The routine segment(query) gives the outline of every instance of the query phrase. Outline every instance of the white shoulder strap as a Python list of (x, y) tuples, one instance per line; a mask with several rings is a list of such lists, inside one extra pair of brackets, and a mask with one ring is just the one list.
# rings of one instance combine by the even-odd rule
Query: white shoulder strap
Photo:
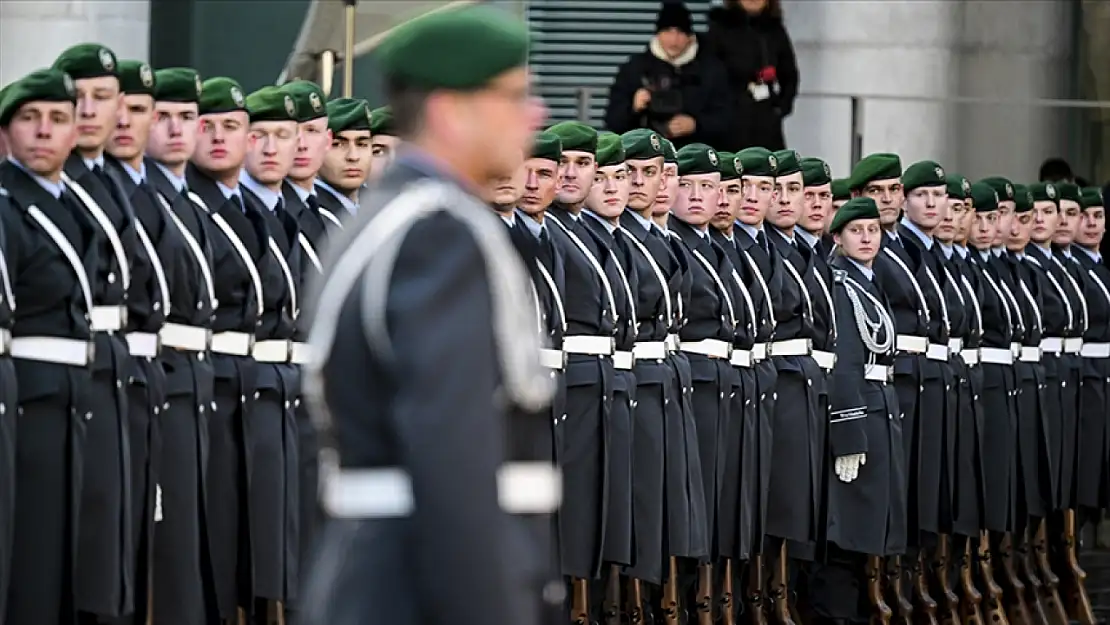
[(96, 221), (107, 238), (109, 242), (120, 268), (122, 283), (125, 290), (130, 287), (130, 269), (124, 247), (113, 224), (101, 207), (87, 192), (81, 185), (71, 179), (68, 175), (63, 172), (62, 179), (67, 188), (71, 189)]

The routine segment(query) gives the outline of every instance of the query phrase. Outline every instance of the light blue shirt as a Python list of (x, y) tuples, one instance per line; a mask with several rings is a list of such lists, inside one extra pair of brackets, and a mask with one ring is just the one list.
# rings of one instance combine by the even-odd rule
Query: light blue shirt
[(1037, 250), (1039, 254), (1043, 256), (1043, 260), (1051, 260), (1052, 255), (1052, 251), (1034, 243), (1031, 247)]
[(954, 252), (954, 249), (952, 245), (947, 245), (938, 241), (937, 243), (942, 251), (946, 259), (951, 259)]
[(850, 262), (869, 280), (873, 281), (874, 277), (874, 271), (870, 268), (855, 260), (849, 257), (845, 256), (846, 259)]
[(538, 239), (545, 230), (545, 225), (537, 222), (532, 218), (517, 209), (515, 214), (515, 218), (520, 220), (531, 234)]
[(988, 262), (992, 257), (996, 256), (993, 249), (983, 251), (982, 250), (978, 251), (980, 257), (984, 262)]
[(953, 247), (960, 256), (960, 258), (965, 259), (968, 257), (969, 251), (967, 247), (961, 245), (957, 245)]
[(82, 159), (88, 169), (91, 171), (98, 166), (103, 170), (105, 161), (103, 153), (102, 153), (93, 159)]
[(663, 227), (653, 221), (651, 226), (658, 230), (659, 233), (665, 236), (669, 236), (669, 231), (667, 228)]
[(135, 170), (131, 165), (121, 162), (124, 169), (136, 185), (142, 184), (145, 180), (146, 176), (146, 172), (145, 163), (141, 162), (139, 170)]
[(793, 244), (794, 240), (793, 231), (783, 231), (777, 228), (773, 228), (774, 233), (775, 232), (785, 240), (789, 243)]
[(309, 197), (313, 197), (316, 195), (315, 190), (307, 190), (296, 184), (291, 182), (290, 185), (293, 189), (302, 203), (303, 203), (307, 206)]
[(997, 247), (991, 247), (991, 253), (996, 257), (1001, 257), (1005, 250), (1004, 246), (999, 246)]
[(1025, 259), (1025, 255), (1026, 256), (1024, 252), (1015, 252), (1014, 255), (1015, 258), (1020, 261)]
[(583, 213), (589, 216), (597, 221), (605, 227), (606, 231), (612, 234), (616, 230), (616, 226), (615, 226), (593, 212), (588, 210), (584, 210)]
[(509, 214), (501, 213), (497, 213), (500, 218), (511, 228), (515, 226), (515, 213), (507, 213)]
[(912, 233), (921, 240), (926, 250), (932, 250), (933, 239), (927, 236), (912, 222), (904, 216), (899, 223), (904, 226)]
[(1094, 261), (1097, 263), (1102, 263), (1102, 256), (1100, 252), (1096, 250), (1090, 250), (1084, 247), (1080, 246), (1075, 247), (1080, 250), (1090, 257)]
[(627, 210), (644, 229), (650, 231), (651, 227), (656, 224), (651, 220), (644, 217), (635, 211), (631, 210)]
[(275, 211), (282, 198), (281, 194), (274, 191), (266, 187), (254, 179), (244, 170), (240, 174), (239, 180), (241, 185), (246, 187), (256, 195), (271, 212)]
[(221, 192), (225, 199), (229, 199), (236, 198), (239, 205), (245, 209), (245, 202), (243, 198), (241, 190), (238, 185), (234, 188), (229, 187), (221, 182), (217, 181), (217, 187)]
[(738, 220), (734, 223), (741, 228), (750, 235), (753, 240), (758, 240), (758, 234), (762, 232), (762, 228), (757, 228), (753, 226), (743, 223)]
[(810, 249), (814, 249), (819, 241), (819, 238), (811, 233), (801, 228), (796, 226), (794, 230), (795, 235), (800, 238), (808, 245)]
[(179, 177), (168, 168), (155, 160), (155, 164), (175, 189), (180, 193), (186, 189), (186, 179), (183, 177)]
[(314, 184), (319, 188), (329, 193), (338, 199), (345, 209), (352, 215), (357, 214), (358, 208), (358, 204), (344, 194), (338, 191), (320, 179), (317, 179)]
[(32, 172), (12, 156), (8, 156), (8, 160), (30, 176), (45, 190), (56, 199), (60, 199), (65, 187), (61, 181), (55, 182), (49, 180)]
[(1072, 245), (1067, 245), (1069, 246), (1061, 248), (1061, 251), (1065, 258), (1072, 259)]

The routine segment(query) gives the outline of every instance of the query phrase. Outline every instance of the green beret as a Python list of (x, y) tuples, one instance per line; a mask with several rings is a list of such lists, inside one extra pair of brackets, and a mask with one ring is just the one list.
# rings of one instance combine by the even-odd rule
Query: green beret
[(1082, 206), (1084, 209), (1096, 207), (1104, 207), (1104, 202), (1102, 188), (1098, 187), (1086, 187), (1081, 190)]
[(188, 103), (201, 101), (204, 88), (199, 75), (196, 71), (190, 68), (169, 68), (158, 70), (155, 74), (155, 87), (153, 95), (156, 101), (179, 102)]
[(245, 104), (245, 99), (241, 85), (233, 79), (225, 77), (215, 77), (204, 80), (199, 100), (199, 115), (224, 113), (235, 111), (246, 111)]
[(923, 187), (947, 186), (944, 168), (934, 161), (925, 160), (914, 163), (906, 169), (901, 178), (904, 190), (907, 193), (915, 189)]
[(670, 140), (663, 138), (663, 147), (664, 163), (677, 164), (677, 152), (674, 147), (673, 143)]
[(364, 130), (369, 131), (371, 127), (371, 113), (367, 100), (352, 98), (341, 98), (329, 101), (326, 105), (326, 113), (328, 121), (328, 128), (335, 134), (346, 131)]
[(794, 174), (802, 171), (800, 162), (801, 158), (795, 150), (789, 149), (775, 151), (773, 154), (777, 162), (776, 167), (776, 176), (785, 176)]
[(619, 135), (611, 132), (604, 132), (599, 134), (596, 158), (598, 167), (605, 167), (621, 165), (625, 162), (625, 152)]
[(1056, 188), (1059, 195), (1059, 199), (1072, 201), (1082, 204), (1081, 189), (1077, 184), (1068, 182), (1056, 182)]
[(429, 13), (405, 23), (395, 29), (382, 40), (376, 51), (379, 66), (386, 77), (417, 88), (428, 89), (472, 90), (481, 87), (508, 70), (525, 66), (528, 57), (529, 37), (527, 26), (520, 20), (503, 11), (484, 4), (473, 4), (459, 8)]
[(711, 147), (702, 143), (690, 143), (677, 151), (678, 171), (679, 176), (706, 174), (719, 173), (720, 159), (717, 152)]
[(831, 185), (831, 189), (834, 200), (847, 200), (851, 198), (851, 193), (850, 180), (846, 178), (841, 178), (832, 180)]
[(325, 104), (326, 96), (321, 87), (312, 81), (302, 80), (297, 80), (282, 85), (282, 89), (292, 97), (297, 111), (297, 122), (306, 122), (325, 117), (328, 115)]
[(557, 135), (561, 139), (563, 152), (572, 151), (588, 152), (596, 155), (598, 144), (598, 134), (596, 130), (586, 124), (575, 121), (565, 121), (552, 126), (546, 131)]
[(751, 147), (741, 150), (735, 154), (740, 164), (737, 168), (742, 175), (752, 176), (773, 177), (778, 176), (778, 160), (774, 153), (762, 147)]
[(76, 103), (76, 91), (73, 81), (69, 75), (62, 71), (54, 69), (44, 69), (36, 71), (5, 87), (0, 103), (0, 127), (7, 127), (15, 113), (26, 103), (38, 101)]
[(1046, 182), (1038, 182), (1027, 186), (1028, 190), (1031, 194), (1034, 202), (1041, 201), (1051, 201), (1059, 205), (1060, 193), (1058, 187), (1058, 183)]
[(1011, 181), (1001, 176), (991, 176), (980, 181), (987, 184), (993, 188), (998, 195), (1000, 201), (1011, 201), (1015, 200), (1015, 187)]
[(1015, 213), (1022, 213), (1032, 211), (1034, 198), (1032, 193), (1027, 186), (1015, 184), (1011, 186), (1014, 194), (1015, 208)]
[(832, 183), (831, 169), (825, 161), (819, 158), (813, 157), (806, 157), (801, 160), (800, 164), (803, 175), (803, 185), (806, 187), (812, 187), (821, 186)]
[(388, 105), (377, 108), (372, 111), (371, 131), (373, 135), (397, 136), (397, 131), (395, 130), (394, 119), (391, 108)]
[(880, 180), (899, 179), (903, 175), (900, 158), (896, 154), (888, 153), (874, 153), (863, 158), (853, 169), (849, 179), (849, 190), (861, 190), (870, 182)]
[(739, 158), (734, 153), (724, 152), (718, 152), (719, 166), (718, 168), (721, 174), (721, 181), (727, 181), (736, 180), (740, 178), (743, 171), (743, 168)]
[(246, 108), (249, 114), (251, 123), (267, 121), (298, 121), (297, 108), (292, 96), (280, 87), (272, 86), (266, 86), (246, 96)]
[(663, 138), (653, 130), (640, 128), (621, 134), (621, 140), (625, 153), (626, 160), (646, 160), (664, 156)]
[(961, 175), (957, 174), (947, 174), (946, 179), (947, 193), (950, 199), (955, 199), (966, 200), (970, 195), (972, 190), (972, 186), (969, 180)]
[(52, 67), (67, 73), (75, 80), (108, 76), (118, 77), (118, 62), (115, 53), (107, 47), (97, 43), (83, 43), (72, 46), (61, 53), (54, 62)]
[(530, 155), (531, 158), (545, 159), (553, 161), (557, 163), (561, 160), (562, 150), (562, 143), (559, 137), (553, 133), (547, 132), (539, 132), (534, 139)]
[(122, 93), (132, 95), (154, 95), (155, 85), (155, 75), (150, 65), (144, 62), (135, 60), (121, 60), (119, 64), (119, 76)]
[(996, 190), (990, 185), (980, 181), (970, 185), (970, 196), (974, 204), (974, 208), (976, 212), (987, 212), (994, 211), (998, 209), (999, 196)]
[(856, 197), (851, 199), (838, 209), (830, 223), (829, 232), (834, 233), (839, 233), (852, 221), (863, 219), (879, 219), (880, 215), (877, 205), (873, 199), (865, 197)]

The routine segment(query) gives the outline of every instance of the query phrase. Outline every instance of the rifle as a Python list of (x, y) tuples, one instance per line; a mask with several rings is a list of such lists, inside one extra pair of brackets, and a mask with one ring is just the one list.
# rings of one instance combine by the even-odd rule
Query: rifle
[(754, 554), (749, 561), (749, 572), (746, 590), (746, 600), (749, 606), (750, 613), (749, 618), (749, 625), (768, 625), (765, 610), (765, 596), (763, 558), (762, 554)]
[(712, 602), (713, 598), (712, 585), (712, 565), (707, 563), (698, 566), (696, 598), (696, 604), (698, 625), (713, 625), (712, 610)]
[(1076, 511), (1068, 508), (1064, 513), (1065, 526), (1063, 539), (1066, 552), (1066, 561), (1071, 580), (1068, 589), (1068, 595), (1071, 612), (1082, 625), (1092, 625), (1096, 622), (1092, 606), (1085, 585), (1086, 574), (1079, 564), (1077, 550), (1077, 532)]
[(911, 561), (911, 575), (913, 579), (914, 593), (921, 611), (921, 625), (938, 625), (936, 617), (937, 603), (931, 596), (928, 589), (928, 581), (926, 575), (925, 550), (921, 550), (918, 556)]
[(663, 587), (663, 598), (661, 606), (664, 612), (664, 617), (665, 625), (679, 625), (679, 605), (677, 564), (676, 557), (673, 556), (669, 558), (668, 567), (668, 576)]
[(904, 592), (904, 574), (901, 556), (891, 556), (887, 561), (886, 569), (887, 585), (893, 598), (893, 605), (898, 611), (895, 619), (896, 625), (913, 625), (913, 605)]
[(960, 584), (963, 600), (960, 604), (960, 616), (964, 625), (984, 625), (983, 617), (980, 607), (982, 595), (975, 586), (974, 581), (972, 567), (971, 540), (969, 538), (964, 544), (959, 557)]
[(1037, 568), (1040, 572), (1042, 580), (1040, 595), (1048, 621), (1052, 625), (1065, 625), (1069, 622), (1062, 602), (1060, 599), (1058, 590), (1060, 579), (1052, 570), (1048, 554), (1048, 549), (1046, 521), (1042, 519), (1039, 523), (1033, 541), (1033, 547)]
[(873, 613), (869, 620), (871, 625), (890, 625), (893, 612), (884, 600), (881, 582), (882, 568), (880, 556), (868, 556), (865, 565), (865, 575), (868, 597)]
[(734, 602), (733, 571), (731, 558), (725, 558), (723, 566), (723, 576), (720, 600), (721, 620), (723, 625), (736, 625)]
[(795, 625), (789, 604), (788, 569), (786, 543), (782, 541), (779, 550), (778, 558), (772, 578), (770, 590), (770, 595), (772, 603), (772, 617), (778, 625)]
[(943, 605), (941, 607), (939, 621), (944, 625), (953, 625), (959, 621), (959, 598), (953, 590), (949, 575), (950, 569), (951, 547), (950, 536), (942, 533), (938, 538), (938, 543), (934, 553), (932, 565), (934, 575)]
[(619, 567), (615, 565), (610, 565), (606, 581), (606, 589), (602, 607), (602, 613), (605, 625), (620, 625), (620, 574)]
[(572, 578), (572, 591), (571, 622), (575, 625), (590, 625), (589, 602), (589, 593), (586, 579), (581, 578)]
[(979, 570), (986, 592), (985, 596), (988, 616), (991, 622), (1003, 625), (1009, 625), (1004, 608), (1003, 590), (998, 584), (995, 579), (993, 568), (990, 536), (989, 532), (984, 532), (980, 539), (977, 555)]
[(643, 598), (642, 587), (640, 579), (629, 578), (627, 587), (626, 606), (625, 611), (630, 625), (639, 625), (644, 623)]
[(1007, 583), (1014, 595), (1010, 598), (1009, 619), (1011, 625), (1046, 625), (1043, 616), (1043, 611), (1037, 602), (1037, 608), (1040, 612), (1039, 618), (1034, 619), (1033, 610), (1026, 601), (1027, 592), (1036, 599), (1036, 593), (1026, 586), (1020, 577), (1017, 569), (1019, 565), (1028, 575), (1028, 561), (1022, 547), (1014, 544), (1015, 540), (1014, 535), (1006, 534), (1000, 544), (1000, 553), (1003, 565), (1003, 572)]

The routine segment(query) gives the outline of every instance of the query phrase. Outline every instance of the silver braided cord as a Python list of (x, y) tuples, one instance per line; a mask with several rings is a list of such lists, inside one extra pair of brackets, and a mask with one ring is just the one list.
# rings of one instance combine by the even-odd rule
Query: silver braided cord
[[(847, 294), (853, 308), (855, 320), (863, 343), (873, 354), (888, 354), (894, 345), (894, 326), (892, 320), (881, 303), (852, 278), (845, 277), (844, 282)], [(863, 294), (875, 305), (878, 315), (878, 319), (873, 321), (869, 316), (861, 301), (859, 293)], [(883, 339), (881, 343), (878, 338), (881, 332)]]

